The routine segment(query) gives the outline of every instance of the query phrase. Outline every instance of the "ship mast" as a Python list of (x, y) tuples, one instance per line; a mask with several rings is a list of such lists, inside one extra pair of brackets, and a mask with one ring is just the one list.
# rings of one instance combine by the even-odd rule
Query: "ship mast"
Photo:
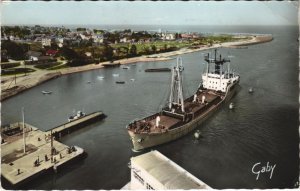
[(210, 63), (214, 63), (214, 67), (215, 71), (214, 72), (215, 74), (219, 74), (221, 77), (223, 73), (222, 74), (224, 67), (223, 69), (223, 65), (227, 62), (231, 62), (230, 61), (229, 59), (224, 59), (223, 57), (223, 60), (221, 54), (219, 55), (219, 59), (217, 59), (217, 49), (213, 50), (215, 51), (214, 54), (215, 52), (214, 58), (210, 58), (209, 52), (205, 57), (205, 60), (207, 63), (208, 64), (207, 69), (207, 73), (209, 73), (209, 67)]
[(183, 93), (182, 82), (182, 78), (181, 73), (183, 69), (182, 63), (182, 59), (180, 57), (178, 58), (177, 59), (177, 63), (176, 67), (173, 68), (172, 73), (171, 89), (170, 93), (169, 102), (169, 108), (170, 110), (174, 109), (173, 106), (179, 106), (181, 110), (181, 112), (184, 112), (184, 106)]

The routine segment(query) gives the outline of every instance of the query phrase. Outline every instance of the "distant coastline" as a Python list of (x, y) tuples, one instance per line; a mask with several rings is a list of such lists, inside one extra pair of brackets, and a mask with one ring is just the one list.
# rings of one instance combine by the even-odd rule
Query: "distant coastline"
[[(1, 101), (5, 100), (26, 90), (36, 86), (52, 79), (65, 75), (73, 73), (81, 72), (98, 69), (104, 68), (103, 64), (109, 62), (102, 62), (98, 64), (91, 64), (83, 66), (61, 69), (54, 71), (38, 71), (33, 74), (29, 74), (25, 76), (20, 76), (16, 79), (17, 85), (11, 87), (9, 86), (14, 79), (12, 76), (2, 77), (1, 82)], [(205, 50), (222, 47), (237, 48), (240, 46), (245, 46), (262, 43), (268, 42), (273, 40), (273, 37), (270, 35), (262, 35), (258, 36), (254, 35), (250, 35), (251, 39), (247, 40), (231, 42), (227, 42), (218, 44), (214, 44), (211, 46), (204, 45), (199, 48), (192, 49), (184, 48), (175, 51), (156, 54), (146, 56), (142, 56), (124, 59), (117, 60), (114, 62), (118, 62), (121, 64), (130, 64), (138, 62), (149, 62), (169, 60), (171, 56), (173, 56), (195, 52)]]

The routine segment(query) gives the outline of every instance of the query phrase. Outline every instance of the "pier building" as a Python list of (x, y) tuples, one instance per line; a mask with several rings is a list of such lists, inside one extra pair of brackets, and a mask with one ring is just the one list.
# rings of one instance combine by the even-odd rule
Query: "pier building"
[(191, 174), (181, 167), (159, 152), (155, 150), (135, 157), (132, 157), (130, 165), (131, 171), (131, 182), (126, 185), (124, 189), (138, 190), (142, 190), (146, 189), (151, 190), (161, 190), (190, 189), (210, 189), (212, 188)]

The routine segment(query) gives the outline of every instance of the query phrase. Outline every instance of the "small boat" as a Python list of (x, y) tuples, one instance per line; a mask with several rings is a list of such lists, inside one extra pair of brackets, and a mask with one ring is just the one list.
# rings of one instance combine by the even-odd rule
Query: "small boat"
[(105, 67), (119, 67), (121, 65), (120, 62), (116, 63), (112, 61), (112, 62), (101, 64)]
[(149, 69), (145, 69), (145, 72), (169, 72), (172, 70), (169, 68), (153, 68)]
[(194, 137), (197, 139), (199, 139), (201, 135), (201, 134), (200, 130), (198, 130), (194, 133)]
[(232, 109), (230, 110), (234, 109), (234, 104), (231, 102), (229, 106), (229, 109)]
[(132, 79), (129, 80), (134, 81), (136, 80), (132, 78)]
[(125, 84), (125, 81), (116, 81), (117, 84)]
[(248, 91), (249, 93), (253, 93), (253, 88), (251, 86)]
[(42, 91), (43, 94), (52, 94), (52, 91)]
[(116, 74), (112, 74), (113, 77), (119, 77), (119, 74), (118, 74), (114, 73)]
[(97, 77), (99, 80), (103, 80), (104, 78), (104, 76), (99, 76)]
[(90, 82), (92, 81), (87, 81), (88, 84), (92, 83)]
[(130, 67), (128, 66), (123, 66), (122, 69), (130, 69)]
[(86, 114), (84, 112), (80, 111), (78, 111), (77, 114), (69, 117), (68, 120), (70, 122), (77, 119), (84, 117)]

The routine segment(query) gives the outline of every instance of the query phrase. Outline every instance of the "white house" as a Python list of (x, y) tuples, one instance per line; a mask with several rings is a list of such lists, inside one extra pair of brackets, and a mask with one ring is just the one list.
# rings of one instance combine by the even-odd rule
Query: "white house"
[(120, 43), (126, 43), (127, 42), (127, 38), (125, 37), (120, 39)]
[(63, 44), (64, 42), (64, 38), (57, 38), (57, 40), (56, 38), (57, 42)]
[(98, 34), (92, 36), (93, 39), (93, 42), (98, 43), (103, 43), (104, 37), (103, 39), (103, 35), (96, 35)]
[(171, 33), (166, 35), (166, 40), (174, 40), (175, 39), (175, 35)]
[(92, 53), (90, 52), (85, 52), (85, 54), (87, 57), (91, 57), (92, 55)]
[(162, 35), (162, 39), (165, 40), (175, 40), (175, 34), (171, 33), (163, 33)]
[(88, 36), (83, 34), (79, 34), (82, 40), (89, 40), (89, 37)]
[(41, 40), (42, 46), (51, 46), (51, 44), (52, 40), (48, 38), (42, 38), (42, 42)]
[(131, 166), (130, 164), (131, 172), (131, 182), (127, 184), (124, 188), (129, 188), (132, 190), (159, 190), (192, 189), (212, 189), (209, 186), (194, 176), (172, 161), (158, 151), (153, 151), (131, 158)]
[(34, 61), (38, 61), (40, 56), (43, 54), (40, 52), (33, 51), (29, 51), (28, 50), (27, 55), (29, 59), (29, 60)]

